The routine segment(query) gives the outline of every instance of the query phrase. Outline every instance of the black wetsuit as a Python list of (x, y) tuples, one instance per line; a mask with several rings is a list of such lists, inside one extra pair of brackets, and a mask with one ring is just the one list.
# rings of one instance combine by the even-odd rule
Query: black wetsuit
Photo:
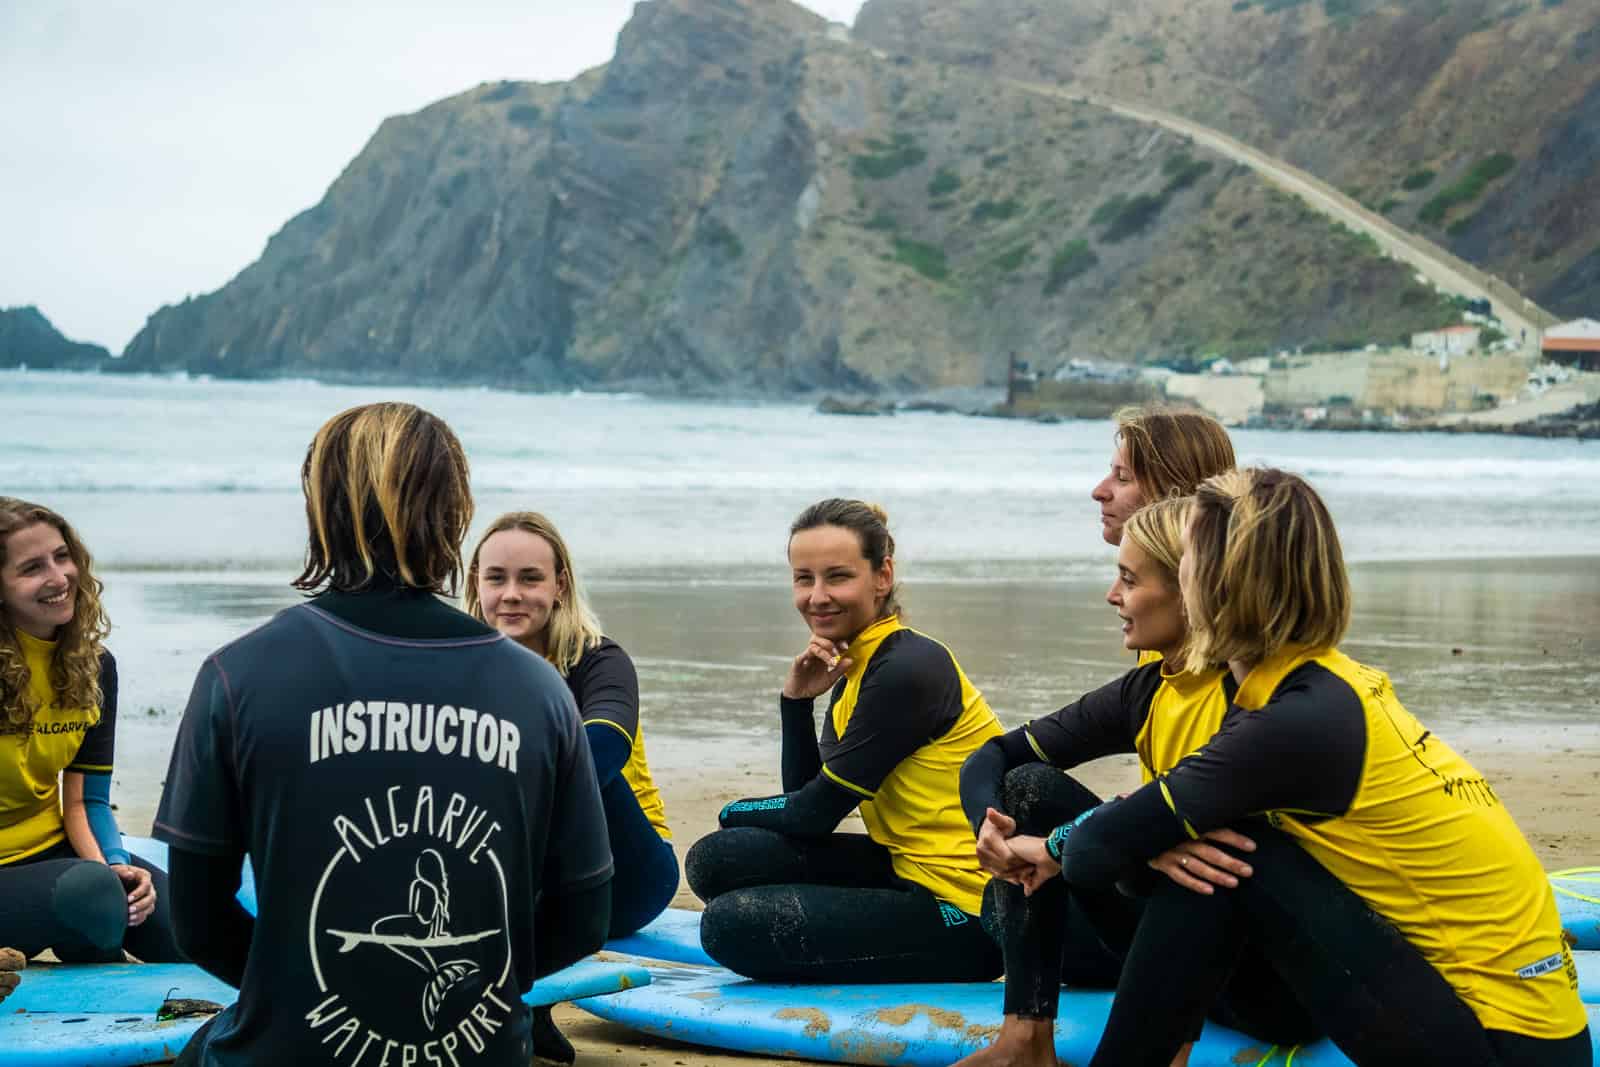
[[(143, 923), (129, 928), (127, 889), (108, 865), (80, 858), (66, 838), (0, 865), (0, 947), (12, 947), (30, 956), (51, 948), (63, 962), (121, 961), (125, 949), (144, 962), (173, 962), (181, 959), (173, 933), (170, 895), (165, 873), (138, 856), (125, 853), (106, 799), (113, 762), (119, 679), (114, 658), (108, 651), (101, 656), (99, 681), (102, 695), (98, 721), (80, 734), (82, 740), (64, 770), (85, 775), (85, 793), (99, 792), (106, 806), (99, 826), (91, 812), (91, 827), (108, 863), (126, 863), (149, 872), (156, 895), (155, 909)], [(33, 740), (26, 736), (8, 742), (25, 746)], [(0, 735), (11, 732), (0, 724)]]
[[(957, 796), (958, 767), (968, 754), (1000, 730), (992, 713), (945, 647), (889, 618), (859, 634), (846, 654), (855, 664), (832, 692), (819, 744), (811, 701), (782, 700), (784, 794), (735, 802), (723, 810), (720, 830), (696, 843), (685, 861), (689, 883), (707, 905), (701, 925), (703, 945), (712, 957), (738, 973), (766, 980), (820, 982), (952, 981), (993, 979), (1001, 970), (1000, 954), (977, 920), (983, 881)], [(866, 836), (832, 831), (858, 805), (869, 830)]]
[[(1236, 888), (1205, 896), (1171, 885), (1157, 888), (1127, 955), (1113, 1009), (1094, 1064), (1165, 1064), (1219, 994), (1245, 943), (1253, 941), (1323, 1030), (1358, 1064), (1474, 1064), (1489, 1067), (1590, 1067), (1591, 1050), (1583, 1007), (1551, 892), (1536, 859), (1486, 780), (1400, 706), (1386, 676), (1331, 650), (1290, 650), (1257, 666), (1241, 686), (1218, 734), (1205, 747), (1126, 799), (1106, 802), (1055, 830), (1066, 881), (1075, 889), (1107, 889), (1171, 846), (1214, 828), (1231, 827), (1256, 838), (1258, 849), (1246, 857), (1255, 871)], [(1265, 814), (1272, 828), (1244, 821)]]
[(586, 729), (604, 807), (615, 870), (612, 886), (609, 938), (630, 935), (662, 913), (669, 904), (679, 884), (679, 870), (660, 800), (644, 758), (637, 673), (625, 650), (607, 637), (587, 650), (565, 676)]
[[(1220, 724), (1234, 687), (1225, 670), (1164, 676), (1159, 660), (1135, 669), (1056, 712), (989, 742), (966, 763), (961, 782), (963, 805), (977, 832), (990, 806), (1015, 818), (1020, 834), (1041, 836), (1100, 804), (1100, 798), (1062, 771), (1106, 755), (1137, 752), (1147, 781), (1208, 738)], [(1122, 975), (1123, 961), (1144, 923), (1163, 924), (1163, 910), (1146, 911), (1145, 901), (1167, 879), (1147, 870), (1132, 873), (1122, 887), (1087, 888), (1054, 882), (1027, 896), (1020, 887), (995, 879), (985, 892), (984, 921), (1004, 949), (1006, 961), (1005, 1012), (1028, 1018), (1056, 1018), (1061, 984), (1084, 988), (1115, 988)], [(1210, 1011), (1212, 1017), (1269, 1043), (1290, 1044), (1311, 1040), (1319, 1032), (1270, 969), (1261, 965), (1259, 945), (1242, 945), (1245, 960)], [(1188, 1036), (1198, 1036), (1198, 1021)]]

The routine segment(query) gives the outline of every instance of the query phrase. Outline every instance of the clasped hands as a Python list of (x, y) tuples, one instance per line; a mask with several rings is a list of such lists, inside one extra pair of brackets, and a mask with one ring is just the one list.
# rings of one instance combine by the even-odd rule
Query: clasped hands
[[(1255, 850), (1254, 841), (1228, 828), (1205, 832), (1199, 839), (1182, 842), (1148, 861), (1149, 867), (1162, 873), (1180, 886), (1208, 896), (1218, 887), (1235, 888), (1240, 878), (1250, 877), (1253, 871), (1248, 863), (1215, 846), (1224, 845), (1246, 852)], [(1051, 856), (1042, 837), (1018, 834), (1015, 819), (989, 807), (977, 838), (977, 854), (981, 867), (995, 878), (1020, 886), (1029, 897), (1061, 872), (1061, 864)]]

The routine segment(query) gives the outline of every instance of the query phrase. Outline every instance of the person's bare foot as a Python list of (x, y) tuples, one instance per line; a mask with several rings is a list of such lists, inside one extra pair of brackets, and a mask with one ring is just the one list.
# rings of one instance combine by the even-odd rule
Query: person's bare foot
[(992, 1044), (958, 1061), (953, 1067), (1057, 1067), (1058, 1062), (1054, 1047), (1054, 1020), (1026, 1018), (1016, 1015), (1006, 1015), (999, 1032)]
[(21, 952), (8, 948), (0, 948), (0, 1001), (3, 1001), (20, 982), (20, 975), (16, 973), (26, 967), (26, 959)]

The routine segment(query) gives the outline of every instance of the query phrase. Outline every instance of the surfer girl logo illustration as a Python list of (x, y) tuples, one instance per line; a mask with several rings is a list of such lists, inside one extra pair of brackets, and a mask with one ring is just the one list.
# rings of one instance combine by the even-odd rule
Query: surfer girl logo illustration
[(338, 951), (347, 954), (363, 944), (381, 946), (420, 968), (428, 978), (422, 994), (422, 1015), (427, 1028), (434, 1031), (439, 1007), (452, 988), (481, 969), (477, 962), (469, 959), (438, 960), (434, 952), (476, 942), (502, 933), (498, 927), (458, 936), (449, 934), (449, 877), (441, 853), (429, 847), (419, 855), (408, 893), (408, 911), (377, 919), (368, 934), (331, 929), (326, 932), (343, 939)]
[[(520, 1005), (512, 987), (507, 878), (495, 845), (503, 845), (502, 828), (486, 808), (459, 792), (395, 785), (331, 819), (332, 840), (338, 846), (320, 877), (308, 916), (307, 942), (317, 990), (304, 1020), (335, 1063), (362, 1066), (371, 1063), (457, 1066), (486, 1050)], [(418, 1006), (415, 1012), (399, 1009), (407, 1002)]]

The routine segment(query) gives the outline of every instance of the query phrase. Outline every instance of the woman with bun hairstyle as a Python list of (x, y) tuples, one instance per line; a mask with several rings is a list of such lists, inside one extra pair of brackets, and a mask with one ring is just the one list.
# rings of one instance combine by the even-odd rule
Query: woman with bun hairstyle
[(1109, 472), (1091, 491), (1091, 497), (1101, 508), (1102, 539), (1114, 546), (1120, 544), (1124, 522), (1141, 506), (1169, 497), (1188, 495), (1207, 478), (1235, 467), (1234, 449), (1226, 430), (1213, 417), (1197, 411), (1172, 410), (1154, 406), (1120, 408), (1113, 416), (1116, 428)]
[(165, 875), (125, 850), (110, 802), (118, 690), (116, 662), (102, 644), (109, 630), (89, 552), (66, 519), (46, 507), (0, 496), (0, 943), (30, 956), (50, 947), (63, 962), (121, 960), (124, 948), (146, 963), (180, 960), (172, 930)]
[[(1020, 875), (1030, 866), (1011, 847), (1099, 805), (1100, 798), (1065, 772), (1106, 754), (1136, 754), (1146, 784), (1207, 742), (1220, 726), (1236, 687), (1223, 664), (1184, 669), (1190, 633), (1177, 578), (1190, 497), (1168, 497), (1139, 509), (1122, 525), (1116, 576), (1105, 598), (1121, 620), (1124, 647), (1141, 654), (1140, 666), (1061, 709), (986, 743), (964, 766), (961, 779), (962, 802), (977, 836), (979, 861), (994, 878), (985, 893), (983, 919), (1006, 953), (1005, 1019), (994, 1044), (961, 1062), (967, 1067), (1007, 1064), (1055, 1065), (1054, 1028), (1062, 983), (1081, 988), (1115, 988), (1127, 950), (1144, 916), (1143, 900), (1157, 875), (1149, 871), (1115, 889), (1073, 888), (1056, 879), (1027, 894)], [(1268, 1043), (1292, 1044), (1313, 1038), (1317, 1032), (1269, 969), (1259, 965), (1259, 946), (1245, 946), (1252, 965), (1238, 967), (1213, 1016)], [(1213, 849), (1206, 864), (1182, 865), (1185, 884), (1197, 892), (1214, 892), (1208, 874), (1225, 886), (1236, 880), (1234, 856)], [(1251, 842), (1230, 830), (1218, 830), (1209, 839), (1248, 849)]]
[(1535, 856), (1488, 780), (1402, 706), (1387, 676), (1337, 650), (1350, 622), (1351, 592), (1337, 533), (1324, 503), (1304, 480), (1276, 469), (1247, 469), (1216, 476), (1201, 485), (1185, 532), (1180, 581), (1192, 631), (1185, 662), (1196, 671), (1225, 661), (1238, 688), (1216, 736), (1130, 796), (1093, 807), (1042, 837), (1011, 838), (1025, 887), (1038, 893), (1059, 873), (1073, 889), (1104, 890), (1149, 865), (1179, 880), (1209, 851), (1231, 849), (1203, 838), (1223, 829), (1243, 830), (1255, 847), (1231, 887), (1205, 894), (1159, 879), (1123, 966), (1115, 1000), (1093, 1065), (1168, 1065), (1217, 999), (1247, 942), (1254, 942), (1312, 1018), (1356, 1064), (1478, 1064), (1498, 1067), (1590, 1067), (1592, 1049), (1572, 956), (1564, 940), (1551, 888)]
[[(694, 844), (686, 860), (687, 880), (706, 905), (700, 930), (706, 952), (736, 973), (763, 980), (833, 983), (990, 980), (1001, 972), (1001, 954), (978, 920), (985, 877), (977, 865), (974, 838), (958, 803), (958, 771), (967, 757), (1002, 728), (945, 645), (903, 625), (895, 576), (894, 545), (883, 510), (858, 500), (828, 499), (806, 508), (791, 526), (788, 550), (794, 605), (810, 631), (809, 644), (793, 662), (781, 690), (783, 794), (737, 801), (722, 809), (720, 830)], [(840, 820), (859, 807), (867, 835), (836, 833)], [(830, 693), (818, 738), (813, 701)]]
[(649, 770), (642, 732), (637, 674), (628, 654), (607, 636), (584, 595), (566, 543), (550, 519), (533, 511), (505, 513), (488, 527), (471, 556), (465, 599), (467, 612), (551, 663), (567, 682), (584, 723), (605, 809), (614, 868), (609, 938), (632, 934), (664, 911), (678, 888), (679, 872), (661, 797)]

